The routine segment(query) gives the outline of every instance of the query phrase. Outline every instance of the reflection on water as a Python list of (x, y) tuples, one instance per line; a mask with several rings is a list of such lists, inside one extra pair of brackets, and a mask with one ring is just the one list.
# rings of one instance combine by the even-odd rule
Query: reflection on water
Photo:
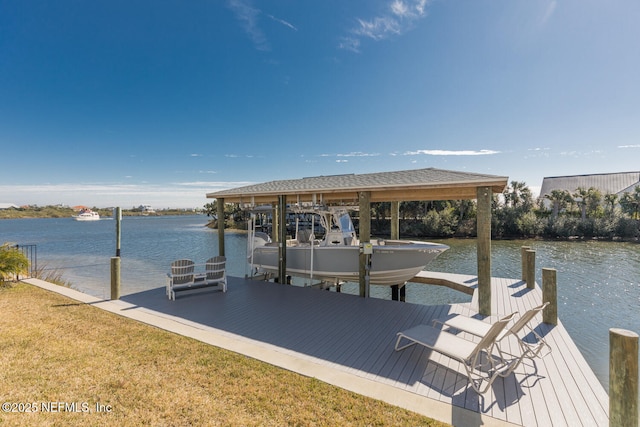
[[(541, 284), (541, 268), (553, 268), (557, 270), (559, 313), (560, 318), (604, 386), (608, 389), (608, 329), (614, 327), (640, 332), (640, 245), (631, 243), (603, 242), (493, 241), (492, 246), (492, 276), (497, 277), (517, 278), (521, 276), (520, 246), (529, 246), (536, 251), (537, 282)], [(112, 219), (93, 222), (76, 222), (70, 218), (45, 219), (0, 220), (0, 243), (8, 241), (23, 244), (37, 243), (39, 265), (62, 271), (64, 279), (71, 282), (76, 289), (107, 299), (110, 294), (110, 257), (115, 256), (115, 223)], [(126, 294), (164, 286), (169, 265), (174, 259), (189, 258), (199, 264), (218, 253), (217, 231), (206, 228), (207, 217), (201, 216), (179, 216), (175, 217), (125, 217), (122, 222), (122, 293)], [(429, 266), (430, 270), (475, 275), (477, 268), (475, 240), (443, 240), (451, 248), (442, 254)], [(470, 297), (447, 288), (411, 283), (407, 285), (407, 302), (424, 304), (440, 304), (470, 301)], [(242, 277), (249, 272), (246, 263), (246, 233), (225, 231), (225, 240), (229, 275)], [(372, 286), (372, 297), (391, 299), (390, 287)], [(346, 284), (342, 292), (358, 294), (358, 284)]]

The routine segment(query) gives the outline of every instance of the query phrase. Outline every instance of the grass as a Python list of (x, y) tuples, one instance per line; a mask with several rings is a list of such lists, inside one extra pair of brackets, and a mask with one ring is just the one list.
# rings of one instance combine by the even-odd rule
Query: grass
[[(212, 346), (118, 316), (27, 284), (0, 289), (0, 402), (37, 403), (38, 413), (0, 413), (0, 425), (59, 425), (72, 426), (101, 425), (136, 426), (140, 425), (161, 426), (206, 425), (243, 426), (287, 425), (298, 426), (442, 426), (446, 425), (397, 407), (369, 398)], [(88, 408), (88, 412), (42, 413), (42, 404), (48, 402), (75, 403), (77, 412)], [(111, 412), (96, 412), (97, 403)]]

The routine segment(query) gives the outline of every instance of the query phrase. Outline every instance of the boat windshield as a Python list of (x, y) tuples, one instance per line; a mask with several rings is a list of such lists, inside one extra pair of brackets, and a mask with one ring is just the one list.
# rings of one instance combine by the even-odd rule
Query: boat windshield
[(346, 233), (355, 232), (354, 227), (349, 214), (347, 213), (349, 212), (342, 212), (338, 214), (337, 215), (337, 222), (342, 232), (348, 232)]

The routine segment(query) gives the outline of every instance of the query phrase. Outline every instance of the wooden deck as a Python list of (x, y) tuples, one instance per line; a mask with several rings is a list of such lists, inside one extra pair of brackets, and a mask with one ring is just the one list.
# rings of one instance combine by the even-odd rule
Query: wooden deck
[[(178, 319), (259, 345), (292, 360), (310, 361), (321, 368), (387, 387), (400, 401), (414, 397), (446, 406), (450, 412), (444, 416), (424, 410), (427, 415), (460, 425), (591, 426), (608, 425), (608, 396), (563, 326), (538, 325), (535, 330), (553, 347), (551, 354), (534, 362), (527, 360), (509, 377), (496, 380), (488, 392), (480, 397), (469, 385), (463, 369), (458, 363), (416, 345), (400, 352), (394, 351), (396, 332), (455, 312), (475, 316), (474, 303), (430, 306), (361, 297), (322, 290), (240, 279), (230, 277), (227, 294), (207, 289), (179, 295), (176, 301), (168, 301), (163, 288), (124, 296), (121, 301), (134, 308)], [(539, 288), (529, 290), (521, 280), (492, 278), (492, 312), (497, 315), (526, 310), (541, 303), (541, 292)], [(438, 273), (430, 279), (446, 280), (473, 289), (477, 284), (474, 277)], [(286, 366), (293, 371), (314, 375), (292, 366)], [(420, 281), (429, 282), (428, 275)]]

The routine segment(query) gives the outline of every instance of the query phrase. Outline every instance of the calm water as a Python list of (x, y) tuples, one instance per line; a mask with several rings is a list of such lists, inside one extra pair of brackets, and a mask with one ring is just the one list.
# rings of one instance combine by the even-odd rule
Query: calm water
[[(492, 276), (497, 277), (519, 278), (521, 274), (520, 247), (526, 244), (536, 251), (537, 282), (541, 284), (541, 267), (557, 268), (559, 311), (560, 318), (604, 386), (608, 389), (608, 330), (612, 327), (625, 328), (640, 334), (640, 245), (630, 243), (584, 242), (494, 241), (492, 245)], [(56, 219), (34, 219), (0, 220), (0, 243), (37, 244), (39, 267), (59, 271), (76, 289), (99, 297), (108, 298), (110, 294), (110, 258), (115, 255), (115, 221), (78, 222), (68, 218)], [(122, 293), (127, 294), (164, 286), (169, 263), (177, 258), (191, 258), (199, 264), (218, 253), (217, 231), (206, 228), (207, 216), (176, 216), (172, 217), (124, 217), (121, 231)], [(430, 265), (430, 270), (466, 274), (477, 274), (475, 240), (445, 240), (450, 248)], [(407, 301), (412, 303), (437, 304), (470, 301), (470, 297), (446, 288), (416, 284), (407, 284)], [(227, 231), (225, 235), (229, 275), (244, 276), (248, 271), (245, 261), (247, 234)], [(391, 299), (390, 288), (373, 286), (372, 297)], [(357, 284), (343, 287), (343, 292), (358, 293)]]

